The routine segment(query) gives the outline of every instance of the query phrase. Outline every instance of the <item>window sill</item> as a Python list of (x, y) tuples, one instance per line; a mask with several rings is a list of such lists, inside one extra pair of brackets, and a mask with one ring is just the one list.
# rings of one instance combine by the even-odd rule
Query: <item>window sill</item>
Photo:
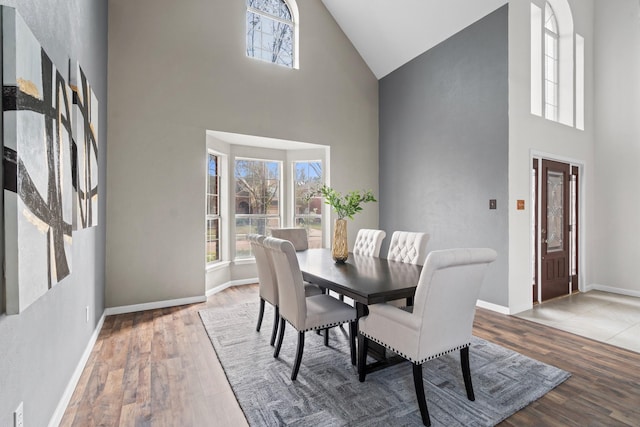
[(242, 259), (238, 259), (233, 261), (234, 265), (244, 265), (255, 264), (255, 258), (244, 258)]
[(232, 263), (229, 261), (221, 261), (219, 262), (213, 263), (206, 266), (206, 270), (207, 272), (222, 269), (227, 267)]

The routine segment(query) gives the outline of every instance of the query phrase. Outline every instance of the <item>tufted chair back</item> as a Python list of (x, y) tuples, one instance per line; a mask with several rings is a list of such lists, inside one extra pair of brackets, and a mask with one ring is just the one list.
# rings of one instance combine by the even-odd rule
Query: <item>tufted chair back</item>
[(353, 253), (368, 256), (379, 257), (382, 242), (386, 235), (386, 232), (382, 230), (366, 229), (360, 229), (357, 234), (354, 246)]
[(271, 232), (272, 237), (286, 240), (290, 241), (293, 245), (296, 251), (303, 251), (308, 249), (308, 239), (307, 230), (303, 228), (280, 228), (278, 229), (272, 229)]
[(390, 260), (419, 265), (423, 265), (426, 258), (426, 247), (429, 236), (427, 233), (417, 232), (395, 231), (393, 234), (391, 239), (387, 257)]

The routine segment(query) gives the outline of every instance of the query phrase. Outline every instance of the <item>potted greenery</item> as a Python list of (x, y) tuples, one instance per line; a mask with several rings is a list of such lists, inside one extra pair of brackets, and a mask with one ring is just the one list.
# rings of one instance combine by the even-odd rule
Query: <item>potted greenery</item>
[(320, 190), (320, 193), (324, 198), (325, 203), (331, 206), (336, 213), (338, 217), (335, 222), (332, 246), (332, 256), (335, 261), (343, 263), (347, 260), (348, 256), (347, 225), (346, 218), (353, 219), (354, 215), (362, 210), (361, 204), (369, 202), (377, 202), (371, 190), (365, 191), (352, 191), (343, 196), (342, 194), (328, 186), (324, 185)]

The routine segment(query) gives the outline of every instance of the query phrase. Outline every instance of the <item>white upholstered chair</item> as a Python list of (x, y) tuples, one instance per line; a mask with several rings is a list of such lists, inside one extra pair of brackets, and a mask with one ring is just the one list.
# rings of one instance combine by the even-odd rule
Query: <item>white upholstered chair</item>
[[(260, 305), (256, 331), (260, 331), (264, 313), (265, 301), (269, 302), (274, 308), (274, 320), (270, 344), (274, 346), (278, 326), (280, 318), (279, 314), (278, 291), (276, 277), (270, 253), (269, 254), (262, 243), (267, 236), (255, 234), (251, 234), (247, 236), (255, 257), (259, 284)], [(321, 289), (315, 285), (305, 284), (304, 288), (306, 296), (323, 294)]]
[[(419, 232), (395, 231), (392, 235), (386, 259), (418, 265), (423, 265), (427, 254), (427, 243), (429, 239), (429, 235), (425, 233)], [(409, 298), (406, 300), (397, 300), (389, 303), (399, 307), (411, 305), (411, 299)]]
[(275, 238), (282, 239), (290, 241), (293, 245), (296, 251), (303, 251), (308, 249), (308, 237), (307, 230), (303, 228), (281, 228), (277, 229), (271, 229), (271, 236)]
[(265, 238), (264, 245), (271, 253), (277, 278), (279, 297), (280, 321), (278, 339), (274, 353), (274, 357), (278, 357), (284, 336), (285, 326), (288, 321), (298, 332), (298, 344), (295, 362), (292, 370), (291, 379), (295, 380), (299, 370), (303, 352), (306, 331), (326, 329), (346, 323), (350, 323), (351, 358), (352, 364), (355, 364), (355, 343), (357, 314), (354, 308), (326, 294), (305, 297), (303, 285), (303, 279), (292, 243), (286, 240), (271, 238)]
[(387, 255), (387, 259), (407, 263), (419, 265), (423, 265), (426, 255), (426, 248), (429, 237), (427, 233), (417, 232), (395, 231), (392, 235)]
[(386, 232), (382, 230), (366, 229), (360, 229), (357, 234), (353, 250), (353, 253), (368, 256), (379, 257), (382, 242), (386, 235)]
[(422, 374), (422, 364), (430, 360), (460, 349), (462, 372), (468, 399), (475, 400), (472, 386), (469, 362), (469, 354), (476, 303), (488, 264), (494, 261), (497, 255), (494, 250), (485, 248), (477, 249), (455, 249), (434, 251), (429, 254), (420, 276), (414, 299), (414, 304), (411, 311), (404, 310), (389, 304), (375, 304), (369, 306), (369, 314), (359, 319), (358, 371), (360, 382), (365, 381), (366, 371), (366, 356), (368, 340), (376, 342), (412, 362), (415, 390), (423, 422), (427, 427), (430, 423), (425, 396)]

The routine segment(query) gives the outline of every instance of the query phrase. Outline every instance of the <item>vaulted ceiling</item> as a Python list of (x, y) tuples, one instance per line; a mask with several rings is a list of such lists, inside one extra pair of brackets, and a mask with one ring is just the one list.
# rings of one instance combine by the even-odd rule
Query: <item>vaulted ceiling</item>
[(508, 0), (321, 0), (378, 79), (379, 79), (503, 5)]

